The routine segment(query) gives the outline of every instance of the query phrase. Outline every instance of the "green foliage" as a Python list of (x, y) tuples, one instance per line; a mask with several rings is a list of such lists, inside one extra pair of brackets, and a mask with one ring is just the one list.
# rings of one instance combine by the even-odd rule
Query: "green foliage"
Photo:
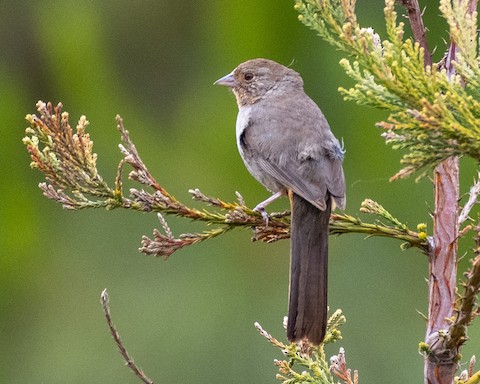
[[(327, 325), (327, 332), (324, 340), (319, 346), (313, 346), (306, 342), (292, 343), (287, 345), (279, 341), (262, 328), (260, 324), (254, 323), (261, 335), (265, 337), (271, 344), (280, 349), (286, 359), (273, 361), (280, 371), (275, 377), (284, 384), (317, 383), (320, 384), (336, 384), (334, 376), (341, 379), (348, 384), (358, 383), (358, 374), (355, 370), (353, 380), (350, 371), (347, 367), (345, 357), (345, 351), (341, 347), (339, 354), (330, 358), (329, 362), (327, 358), (324, 349), (325, 345), (336, 342), (342, 339), (341, 333), (338, 328), (346, 322), (346, 320), (341, 310), (336, 310), (329, 319)], [(299, 368), (303, 371), (298, 372)]]
[[(468, 156), (480, 161), (480, 143), (477, 139), (480, 133), (480, 72), (478, 67), (476, 17), (468, 14), (468, 2), (441, 0), (440, 9), (450, 28), (450, 36), (461, 52), (452, 64), (443, 62), (425, 67), (424, 49), (411, 38), (404, 38), (404, 23), (398, 23), (394, 0), (387, 0), (384, 11), (387, 35), (383, 40), (370, 28), (361, 28), (355, 17), (355, 1), (341, 0), (297, 0), (295, 6), (299, 13), (300, 20), (337, 48), (347, 53), (351, 58), (341, 60), (341, 64), (348, 76), (356, 82), (355, 86), (349, 89), (339, 88), (346, 100), (354, 101), (359, 104), (389, 111), (388, 119), (377, 124), (385, 130), (384, 139), (395, 149), (407, 149), (402, 161), (405, 167), (392, 178), (406, 177), (423, 168), (434, 166), (452, 155)], [(453, 75), (451, 64), (458, 74)]]

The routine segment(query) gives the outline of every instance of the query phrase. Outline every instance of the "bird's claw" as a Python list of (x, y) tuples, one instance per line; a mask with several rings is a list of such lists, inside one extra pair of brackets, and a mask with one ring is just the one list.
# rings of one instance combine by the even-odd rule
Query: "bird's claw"
[(254, 209), (254, 211), (260, 213), (265, 223), (265, 226), (268, 226), (269, 222), (269, 217), (267, 212), (266, 211), (265, 207), (261, 206), (262, 205), (257, 205)]

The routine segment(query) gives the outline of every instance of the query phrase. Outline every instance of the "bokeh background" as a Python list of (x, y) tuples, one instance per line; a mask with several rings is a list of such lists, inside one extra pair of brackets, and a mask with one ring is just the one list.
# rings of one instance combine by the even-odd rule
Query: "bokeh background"
[[(63, 211), (59, 205), (44, 198), (37, 186), (43, 175), (29, 167), (30, 160), (22, 143), (26, 113), (35, 113), (37, 100), (63, 102), (73, 126), (82, 113), (88, 117), (100, 169), (105, 179), (112, 183), (120, 156), (114, 115), (121, 114), (146, 164), (163, 186), (180, 199), (190, 203), (189, 188), (199, 188), (206, 194), (232, 201), (239, 190), (251, 207), (269, 195), (247, 172), (236, 150), (234, 127), (237, 108), (232, 94), (212, 83), (248, 58), (265, 57), (290, 65), (302, 74), (307, 92), (322, 108), (338, 138), (343, 138), (347, 152), (345, 162), (349, 214), (357, 214), (362, 199), (374, 198), (411, 227), (426, 221), (431, 234), (432, 186), (429, 178), (388, 183), (388, 178), (398, 170), (401, 155), (385, 145), (374, 123), (385, 117), (384, 113), (344, 102), (336, 88), (352, 84), (337, 64), (342, 56), (299, 22), (291, 1), (266, 0), (220, 1), (48, 1), (4, 0), (0, 2), (0, 197), (0, 383), (133, 383), (138, 381), (125, 367), (106, 328), (99, 301), (101, 291), (108, 287), (114, 320), (133, 359), (158, 383), (275, 383), (273, 359), (282, 357), (252, 326), (256, 320), (279, 339), (285, 340), (281, 321), (287, 310), (289, 242), (285, 241), (269, 245), (250, 242), (251, 232), (240, 229), (214, 240), (182, 250), (165, 262), (138, 253), (141, 236), (159, 226), (156, 216), (124, 211)], [(417, 311), (426, 312), (426, 258), (415, 250), (401, 251), (397, 241), (351, 235), (331, 239), (330, 274), (330, 307), (343, 309), (348, 321), (342, 329), (344, 340), (327, 349), (330, 356), (345, 347), (349, 366), (360, 371), (362, 382), (414, 383), (422, 381), (422, 357), (417, 354), (418, 342), (424, 339), (425, 322)], [(437, 47), (434, 60), (440, 60), (448, 33), (434, 1), (428, 1), (425, 16), (431, 47)], [(383, 33), (382, 1), (358, 1), (360, 23)], [(167, 218), (175, 234), (203, 229), (197, 224), (174, 218)], [(471, 340), (462, 352), (466, 358), (479, 351), (480, 330), (477, 324), (470, 331)], [(474, 165), (463, 160), (464, 192), (474, 175)], [(287, 208), (287, 200), (275, 204), (274, 210)], [(468, 265), (467, 259), (460, 262), (460, 272)], [(474, 245), (464, 242), (463, 252)]]

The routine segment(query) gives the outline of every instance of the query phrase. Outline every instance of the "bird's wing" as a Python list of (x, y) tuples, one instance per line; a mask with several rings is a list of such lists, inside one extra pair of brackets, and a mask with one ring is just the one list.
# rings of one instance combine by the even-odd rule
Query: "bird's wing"
[(307, 179), (302, 178), (297, 171), (297, 167), (291, 165), (281, 167), (277, 162), (267, 159), (262, 156), (258, 156), (258, 166), (276, 180), (276, 182), (280, 184), (288, 190), (291, 190), (322, 210), (326, 208), (325, 198), (326, 196), (326, 190), (324, 183), (320, 184), (313, 184)]
[(256, 166), (268, 177), (285, 188), (291, 190), (322, 210), (326, 208), (326, 200), (330, 194), (341, 209), (345, 207), (345, 184), (342, 166), (344, 152), (338, 141), (331, 132), (327, 122), (319, 110), (319, 114), (309, 117), (302, 116), (302, 123), (300, 127), (298, 117), (291, 115), (281, 122), (269, 120), (263, 116), (254, 124), (249, 124), (242, 133), (240, 141), (245, 161), (255, 161)]

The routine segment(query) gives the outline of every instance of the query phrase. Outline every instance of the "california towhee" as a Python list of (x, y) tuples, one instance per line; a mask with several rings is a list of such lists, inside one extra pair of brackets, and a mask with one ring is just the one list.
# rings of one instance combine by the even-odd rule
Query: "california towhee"
[(289, 194), (291, 205), (291, 252), (290, 285), (287, 336), (291, 342), (307, 338), (311, 344), (319, 345), (325, 337), (327, 317), (328, 224), (331, 210), (335, 203), (343, 210), (345, 206), (345, 183), (342, 165), (344, 154), (342, 147), (332, 133), (328, 124), (320, 109), (304, 92), (302, 79), (297, 72), (273, 61), (264, 59), (254, 59), (245, 62), (214, 83), (230, 87), (235, 95), (239, 109), (236, 125), (237, 146), (248, 171), (274, 195), (255, 207), (267, 221), (266, 205), (282, 195)]

